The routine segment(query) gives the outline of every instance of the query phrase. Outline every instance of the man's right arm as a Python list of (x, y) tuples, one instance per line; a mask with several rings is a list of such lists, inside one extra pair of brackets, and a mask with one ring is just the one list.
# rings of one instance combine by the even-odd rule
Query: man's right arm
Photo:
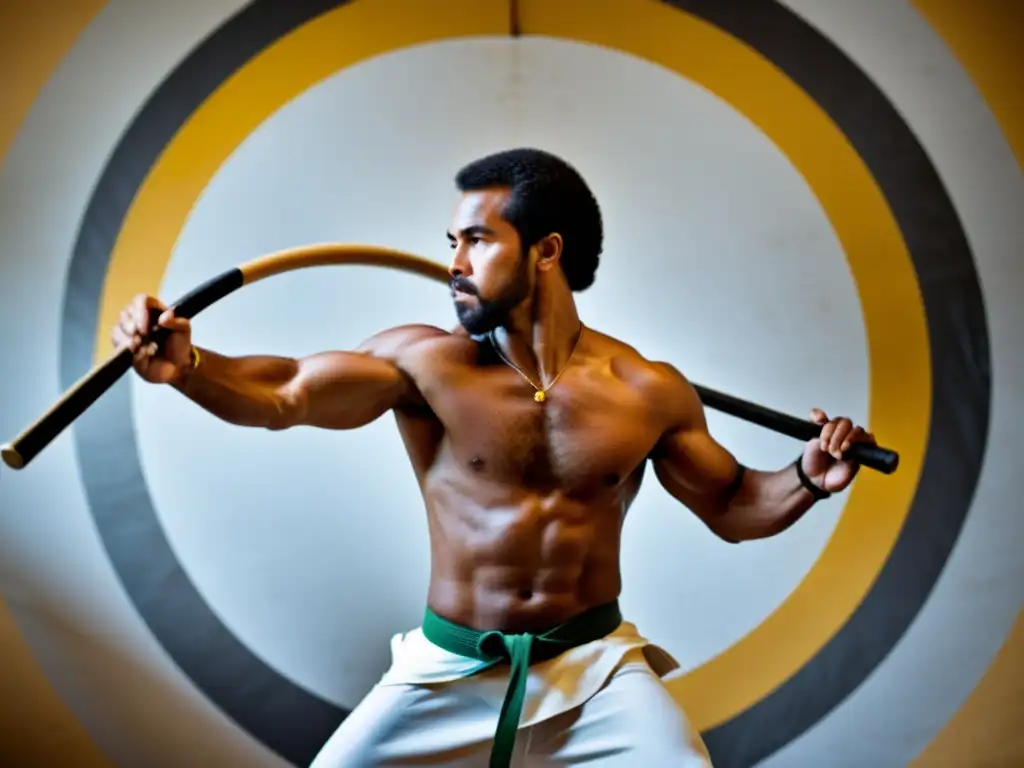
[(356, 350), (326, 352), (299, 359), (269, 356), (229, 357), (198, 347), (198, 365), (187, 370), (171, 384), (187, 397), (212, 414), (233, 424), (277, 430), (298, 426), (310, 426), (336, 430), (352, 429), (369, 424), (393, 408), (423, 402), (415, 384), (401, 366), (403, 358), (415, 344), (440, 331), (436, 329), (415, 326), (391, 329), (369, 339)]
[[(352, 351), (325, 352), (300, 359), (274, 356), (229, 357), (207, 349), (193, 347), (189, 320), (175, 317), (158, 299), (142, 295), (125, 308), (111, 336), (116, 347), (132, 347), (136, 372), (147, 382), (169, 384), (214, 416), (233, 424), (277, 430), (303, 425), (332, 429), (351, 429), (368, 424), (392, 408), (424, 402), (406, 366), (417, 355), (420, 343), (446, 333), (440, 329), (423, 326), (404, 326), (379, 333)], [(162, 312), (157, 323), (170, 333), (159, 349), (149, 341), (150, 316), (154, 310)]]

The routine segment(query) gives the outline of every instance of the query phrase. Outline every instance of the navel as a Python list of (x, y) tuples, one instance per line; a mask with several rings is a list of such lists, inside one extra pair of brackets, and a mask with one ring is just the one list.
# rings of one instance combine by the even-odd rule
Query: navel
[(518, 591), (518, 595), (520, 599), (524, 601), (530, 601), (533, 597), (533, 593), (532, 589), (527, 588), (523, 588)]
[(481, 471), (485, 467), (485, 463), (482, 457), (478, 456), (474, 456), (474, 457), (470, 459), (469, 464), (470, 468), (477, 472)]
[(620, 476), (615, 473), (607, 473), (602, 478), (605, 485), (612, 487), (618, 485), (620, 481)]

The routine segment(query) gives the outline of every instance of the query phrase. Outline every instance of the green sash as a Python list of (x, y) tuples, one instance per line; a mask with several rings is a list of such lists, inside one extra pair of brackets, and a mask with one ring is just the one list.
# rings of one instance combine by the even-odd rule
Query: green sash
[(515, 740), (526, 695), (527, 674), (530, 663), (550, 659), (570, 649), (602, 638), (614, 631), (622, 621), (618, 601), (616, 600), (589, 610), (541, 634), (505, 634), (499, 631), (480, 631), (454, 624), (427, 609), (422, 627), (423, 634), (430, 642), (451, 653), (490, 662), (479, 671), (503, 662), (511, 664), (509, 686), (499, 715), (489, 768), (507, 768), (512, 758)]

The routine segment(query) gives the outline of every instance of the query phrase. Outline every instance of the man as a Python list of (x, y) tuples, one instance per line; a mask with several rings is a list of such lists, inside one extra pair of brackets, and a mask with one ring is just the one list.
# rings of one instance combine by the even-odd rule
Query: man
[[(455, 177), (461, 195), (449, 229), (452, 294), (460, 326), (453, 331), (418, 325), (393, 328), (370, 338), (356, 350), (327, 352), (299, 360), (265, 356), (231, 358), (192, 345), (189, 325), (153, 297), (139, 296), (123, 313), (112, 342), (135, 350), (135, 369), (145, 381), (168, 384), (214, 415), (233, 424), (277, 430), (299, 425), (352, 430), (393, 412), (422, 492), (430, 525), (431, 567), (427, 609), (422, 626), (393, 640), (393, 666), (325, 745), (315, 766), (484, 765), (707, 766), (701, 741), (659, 679), (673, 663), (618, 614), (620, 531), (648, 463), (664, 488), (724, 540), (738, 542), (775, 535), (796, 522), (817, 500), (848, 487), (858, 468), (841, 457), (852, 443), (874, 439), (847, 419), (811, 414), (822, 429), (797, 461), (776, 472), (747, 470), (708, 433), (701, 402), (683, 374), (580, 322), (573, 294), (592, 285), (603, 243), (600, 207), (582, 177), (561, 159), (537, 150), (519, 149), (490, 155), (463, 168)], [(147, 340), (151, 313), (161, 312), (158, 323), (173, 332), (160, 349)]]

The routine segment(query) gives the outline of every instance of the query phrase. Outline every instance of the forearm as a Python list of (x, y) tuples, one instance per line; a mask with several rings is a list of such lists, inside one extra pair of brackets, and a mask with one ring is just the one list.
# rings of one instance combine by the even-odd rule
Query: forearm
[(775, 472), (746, 470), (739, 486), (711, 517), (712, 527), (722, 537), (732, 541), (741, 541), (767, 538), (781, 533), (797, 522), (817, 501), (814, 495), (802, 484), (794, 464)]
[(278, 429), (291, 425), (294, 406), (282, 393), (287, 385), (297, 374), (298, 362), (289, 358), (269, 356), (228, 357), (209, 350), (199, 348), (199, 364), (185, 373), (171, 385), (188, 398), (213, 415), (234, 425)]

